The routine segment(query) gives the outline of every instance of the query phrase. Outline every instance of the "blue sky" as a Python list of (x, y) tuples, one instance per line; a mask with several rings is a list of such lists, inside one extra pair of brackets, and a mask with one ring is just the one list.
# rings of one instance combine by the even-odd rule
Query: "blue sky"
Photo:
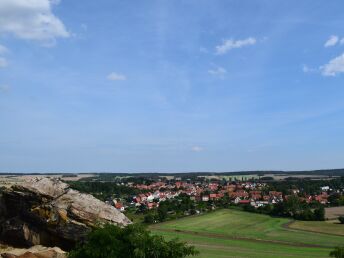
[(79, 172), (96, 171), (125, 172), (226, 171), (275, 169), (294, 170), (344, 167), (344, 36), (343, 1), (291, 1), (178, 0), (174, 1), (160, 0), (123, 1), (105, 0), (92, 1), (60, 0), (0, 0), (0, 170), (15, 172)]

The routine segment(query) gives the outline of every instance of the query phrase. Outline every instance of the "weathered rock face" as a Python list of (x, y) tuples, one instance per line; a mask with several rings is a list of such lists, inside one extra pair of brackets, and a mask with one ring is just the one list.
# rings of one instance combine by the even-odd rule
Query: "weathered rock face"
[(28, 249), (20, 249), (8, 247), (0, 248), (0, 257), (5, 258), (67, 258), (67, 257), (66, 253), (59, 248), (55, 247), (53, 248), (49, 248), (41, 246), (34, 246)]
[(87, 234), (94, 226), (105, 223), (112, 223), (120, 226), (124, 226), (131, 223), (128, 218), (113, 207), (103, 202), (88, 194), (84, 194), (69, 188), (69, 186), (58, 179), (42, 178), (44, 179), (34, 179), (15, 185), (8, 189), (2, 190), (0, 197), (0, 221), (0, 239), (12, 245), (27, 247), (34, 245), (57, 246), (67, 250), (74, 246), (78, 242), (83, 241)]

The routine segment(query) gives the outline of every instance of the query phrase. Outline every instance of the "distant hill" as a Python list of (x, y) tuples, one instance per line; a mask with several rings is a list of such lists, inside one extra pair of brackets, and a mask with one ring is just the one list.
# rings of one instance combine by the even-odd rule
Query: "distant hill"
[(0, 172), (0, 175), (58, 175), (62, 175), (61, 174), (70, 176), (74, 176), (77, 174), (92, 174), (104, 176), (115, 176), (113, 175), (120, 176), (134, 176), (132, 175), (145, 177), (164, 176), (184, 176), (188, 175), (197, 176), (227, 175), (231, 176), (240, 175), (249, 175), (256, 174), (260, 175), (271, 174), (281, 174), (300, 175), (313, 175), (340, 176), (344, 176), (344, 168), (342, 169), (333, 169), (311, 170), (290, 171), (276, 170), (261, 170), (243, 171), (221, 172), (175, 172), (167, 173), (155, 172), (137, 173), (133, 172), (133, 173), (97, 172), (68, 173), (18, 173), (4, 172)]

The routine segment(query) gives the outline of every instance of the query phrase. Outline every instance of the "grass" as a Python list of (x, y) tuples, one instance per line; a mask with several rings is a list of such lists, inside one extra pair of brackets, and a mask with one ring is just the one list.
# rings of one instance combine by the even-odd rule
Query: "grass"
[(195, 245), (201, 253), (199, 257), (205, 257), (209, 258), (216, 257), (327, 257), (333, 247), (344, 243), (344, 236), (331, 235), (320, 233), (309, 232), (297, 229), (292, 229), (287, 226), (292, 221), (285, 218), (274, 218), (264, 215), (256, 214), (233, 210), (218, 210), (218, 211), (203, 215), (183, 218), (181, 219), (153, 225), (150, 227), (153, 232), (160, 234), (168, 238), (178, 237), (179, 239)]
[(298, 229), (307, 231), (323, 233), (328, 234), (332, 234), (337, 235), (344, 236), (344, 224), (340, 224), (338, 220), (329, 220), (327, 221), (320, 222), (314, 221), (296, 221), (289, 225), (290, 228), (294, 229)]
[(144, 220), (144, 215), (141, 213), (138, 214), (134, 212), (126, 211), (124, 214), (133, 222), (135, 223), (142, 224)]

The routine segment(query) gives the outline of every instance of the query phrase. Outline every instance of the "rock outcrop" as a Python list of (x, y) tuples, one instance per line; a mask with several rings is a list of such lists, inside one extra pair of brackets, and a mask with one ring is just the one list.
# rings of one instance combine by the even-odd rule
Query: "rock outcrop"
[(113, 207), (97, 199), (91, 195), (82, 193), (69, 188), (69, 186), (58, 179), (45, 178), (41, 179), (34, 178), (6, 189), (2, 190), (0, 197), (0, 223), (0, 240), (14, 246), (29, 247), (35, 245), (54, 246), (58, 246), (66, 250), (72, 248), (76, 243), (84, 240), (86, 235), (91, 231), (93, 227), (106, 223), (115, 224), (121, 226), (125, 226), (131, 222), (128, 218)]
[(41, 246), (34, 246), (28, 249), (22, 249), (7, 247), (0, 248), (0, 257), (5, 258), (67, 258), (67, 254), (59, 248), (55, 247), (53, 248), (49, 248)]

